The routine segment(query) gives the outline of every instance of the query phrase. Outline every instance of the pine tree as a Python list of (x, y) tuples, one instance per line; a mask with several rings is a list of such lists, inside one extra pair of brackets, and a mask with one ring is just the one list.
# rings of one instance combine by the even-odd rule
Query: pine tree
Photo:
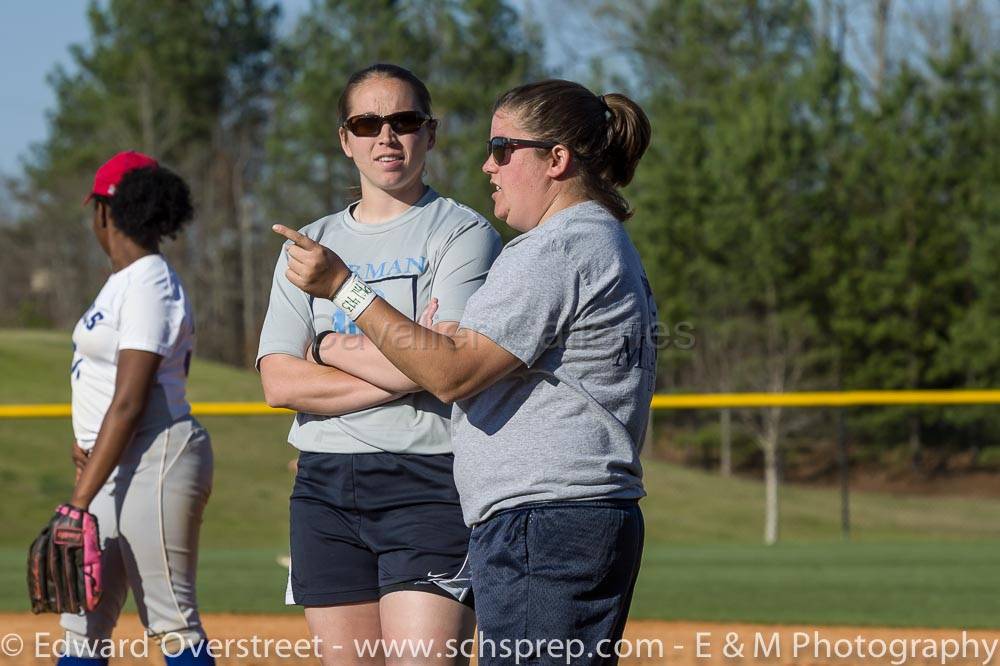
[(49, 257), (55, 285), (48, 313), (54, 324), (67, 325), (79, 316), (104, 278), (105, 259), (90, 236), (88, 211), (78, 205), (100, 163), (118, 151), (133, 149), (148, 153), (179, 172), (190, 183), (197, 210), (196, 222), (177, 246), (166, 248), (175, 258), (194, 301), (203, 352), (235, 362), (241, 361), (246, 335), (240, 325), (240, 273), (234, 258), (239, 253), (237, 192), (253, 174), (244, 172), (264, 116), (261, 107), (277, 8), (252, 0), (207, 0), (178, 4), (118, 0), (91, 4), (88, 14), (91, 35), (87, 43), (72, 47), (74, 70), (56, 69), (49, 78), (57, 97), (47, 139), (33, 150), (26, 163), (20, 194), (39, 251)]
[(454, 0), (430, 4), (408, 0), (326, 0), (301, 18), (282, 55), (282, 77), (268, 149), (270, 181), (266, 196), (273, 217), (295, 227), (341, 208), (357, 196), (355, 168), (341, 151), (337, 130), (337, 101), (350, 74), (376, 62), (390, 62), (410, 69), (427, 84), (432, 96), (434, 115), (440, 120), (437, 144), (428, 157), (428, 182), (444, 195), (454, 197), (489, 217), (492, 210), (486, 177), (478, 170), (483, 162), (493, 100), (503, 90), (537, 76), (541, 68), (535, 63), (541, 52), (538, 43), (520, 30), (517, 14), (505, 3), (486, 0)]

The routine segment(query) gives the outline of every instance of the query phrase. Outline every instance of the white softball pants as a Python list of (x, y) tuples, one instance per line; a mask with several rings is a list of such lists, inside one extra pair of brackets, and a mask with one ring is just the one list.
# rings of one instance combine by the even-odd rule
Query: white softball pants
[(102, 547), (103, 596), (96, 610), (82, 615), (63, 614), (61, 618), (71, 656), (92, 656), (78, 649), (92, 641), (110, 638), (127, 596), (128, 588), (132, 589), (140, 618), (150, 636), (161, 641), (166, 634), (196, 643), (205, 637), (196, 602), (196, 576), (199, 534), (203, 513), (212, 487), (213, 461), (210, 437), (197, 421), (189, 417), (168, 425), (140, 430), (126, 449), (119, 464), (89, 507), (97, 519)]

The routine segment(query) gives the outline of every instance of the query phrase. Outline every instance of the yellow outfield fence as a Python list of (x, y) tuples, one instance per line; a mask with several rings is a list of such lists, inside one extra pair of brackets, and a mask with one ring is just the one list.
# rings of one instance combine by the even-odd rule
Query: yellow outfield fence
[(709, 409), (732, 408), (789, 407), (805, 408), (810, 407), (883, 406), (892, 405), (953, 405), (1000, 404), (1000, 389), (980, 390), (902, 390), (809, 392), (781, 393), (655, 394), (651, 403), (654, 409)]
[[(780, 393), (654, 394), (651, 404), (655, 410), (678, 409), (708, 409), (782, 407), (791, 408), (908, 405), (967, 405), (1000, 404), (1000, 389), (983, 390), (939, 390), (814, 392)], [(195, 416), (222, 416), (291, 414), (291, 410), (270, 407), (262, 402), (193, 402), (192, 407)], [(0, 404), (0, 419), (66, 418), (71, 416), (71, 406), (67, 404)]]
[[(196, 416), (220, 416), (293, 414), (292, 410), (268, 407), (264, 402), (192, 402), (192, 410)], [(0, 419), (28, 419), (51, 418), (66, 418), (71, 416), (71, 405), (54, 403), (52, 404), (16, 404), (0, 405)]]

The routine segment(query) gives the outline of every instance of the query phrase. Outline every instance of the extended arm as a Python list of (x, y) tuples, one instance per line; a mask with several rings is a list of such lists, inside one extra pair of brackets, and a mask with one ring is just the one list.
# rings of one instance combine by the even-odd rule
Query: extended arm
[[(404, 374), (364, 335), (331, 334), (324, 337), (320, 347), (320, 355), (323, 363), (340, 369), (388, 391), (401, 392), (415, 392), (423, 389)], [(449, 337), (453, 336), (458, 328), (458, 322), (441, 322), (434, 326), (433, 318), (438, 306), (437, 300), (433, 298), (418, 321), (420, 325)], [(409, 330), (402, 330), (396, 337), (396, 344), (406, 344)]]
[[(387, 359), (415, 383), (431, 392), (444, 402), (452, 402), (475, 395), (523, 365), (518, 358), (485, 336), (467, 329), (459, 329), (452, 337), (427, 329), (412, 321), (380, 298), (376, 299), (355, 322)], [(331, 298), (350, 275), (349, 270), (335, 253), (305, 236), (282, 225), (275, 225), (274, 230), (292, 241), (294, 245), (288, 245), (288, 268), (285, 274), (289, 282), (305, 292), (318, 297)]]
[(122, 453), (132, 438), (146, 405), (162, 356), (151, 352), (129, 349), (119, 351), (115, 390), (110, 406), (105, 415), (94, 447), (76, 482), (71, 502), (76, 507), (86, 509), (108, 478), (111, 472), (118, 463)]
[[(381, 298), (377, 298), (356, 321), (359, 328), (376, 344), (387, 359), (405, 375), (446, 403), (471, 397), (492, 385), (511, 372), (524, 366), (519, 359), (487, 337), (468, 329), (458, 329), (450, 336), (418, 326)], [(411, 339), (413, 344), (399, 344), (400, 339)]]

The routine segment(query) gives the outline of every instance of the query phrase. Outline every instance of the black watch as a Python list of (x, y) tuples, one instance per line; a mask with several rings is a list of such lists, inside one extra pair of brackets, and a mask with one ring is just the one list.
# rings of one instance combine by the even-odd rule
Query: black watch
[(330, 330), (325, 330), (317, 334), (313, 341), (312, 350), (314, 361), (318, 364), (328, 367), (332, 367), (322, 361), (320, 353), (320, 346), (323, 339), (336, 331)]

